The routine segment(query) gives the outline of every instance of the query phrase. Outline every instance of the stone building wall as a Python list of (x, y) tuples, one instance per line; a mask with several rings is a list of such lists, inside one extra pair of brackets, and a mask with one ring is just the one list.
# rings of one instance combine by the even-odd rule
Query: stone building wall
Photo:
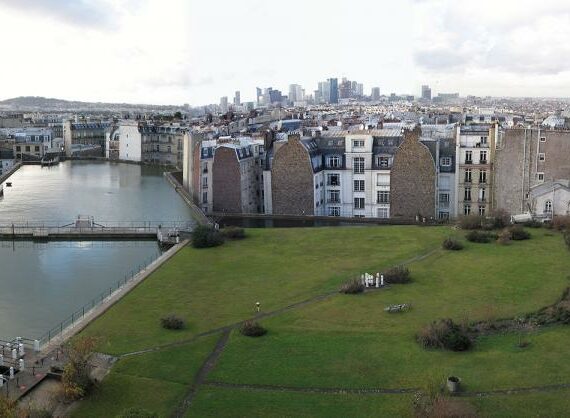
[[(533, 186), (549, 181), (570, 179), (570, 131), (560, 131), (529, 129), (512, 129), (503, 131), (503, 136), (497, 148), (495, 159), (495, 197), (496, 207), (507, 210), (511, 214), (523, 213), (529, 210), (530, 201), (527, 196)], [(544, 153), (545, 160), (540, 162), (539, 153)], [(544, 173), (544, 181), (539, 180), (538, 173)], [(540, 141), (541, 137), (547, 138), (545, 142)]]
[(398, 219), (414, 219), (417, 214), (428, 218), (435, 217), (435, 195), (436, 173), (434, 161), (429, 149), (419, 141), (421, 131), (417, 128), (413, 131), (405, 131), (404, 140), (395, 154), (391, 171), (391, 191), (390, 195), (391, 205), (391, 218)]
[(213, 187), (213, 211), (217, 212), (238, 213), (242, 213), (241, 182), (241, 178), (240, 165), (234, 148), (224, 147), (223, 146), (216, 149), (214, 155), (212, 179)]
[(276, 147), (271, 176), (273, 214), (300, 215), (314, 215), (313, 171), (309, 153), (300, 141), (299, 137), (295, 136), (291, 136), (285, 144)]

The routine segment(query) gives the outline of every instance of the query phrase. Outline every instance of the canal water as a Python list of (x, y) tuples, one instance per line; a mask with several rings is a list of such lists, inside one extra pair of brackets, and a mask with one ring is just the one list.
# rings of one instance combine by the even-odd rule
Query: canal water
[[(160, 249), (155, 241), (96, 241), (35, 243), (27, 241), (0, 241), (0, 340), (20, 336), (37, 338), (81, 307), (111, 288), (128, 275), (160, 254)], [(0, 200), (0, 224), (28, 221), (62, 224), (72, 222), (78, 215), (91, 216), (99, 223), (149, 222), (167, 224), (171, 222), (192, 222), (190, 209), (166, 180), (159, 169), (119, 163), (99, 162), (71, 162), (67, 161), (55, 167), (23, 166), (7, 181), (12, 182), (12, 187), (4, 187), (4, 195)]]

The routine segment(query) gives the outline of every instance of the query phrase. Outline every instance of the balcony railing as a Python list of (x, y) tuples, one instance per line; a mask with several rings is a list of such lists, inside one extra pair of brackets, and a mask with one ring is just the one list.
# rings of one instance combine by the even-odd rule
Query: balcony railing
[(337, 182), (333, 181), (327, 181), (327, 186), (340, 187), (340, 181)]
[(340, 198), (328, 198), (326, 203), (337, 204), (341, 203)]

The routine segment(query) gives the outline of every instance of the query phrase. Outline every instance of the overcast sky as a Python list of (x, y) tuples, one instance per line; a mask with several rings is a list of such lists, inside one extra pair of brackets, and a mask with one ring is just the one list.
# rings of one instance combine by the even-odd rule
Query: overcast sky
[(364, 83), (366, 94), (376, 85), (384, 92), (419, 94), (421, 84), (430, 84), (434, 92), (458, 92), (462, 94), (570, 97), (570, 0), (479, 0), (474, 3), (453, 0), (289, 0), (282, 2), (263, 0), (0, 0), (0, 36), (1, 42), (0, 99), (26, 95), (34, 95), (91, 101), (197, 105), (218, 102), (222, 95), (232, 97), (235, 90), (242, 90), (242, 100), (253, 100), (256, 86), (278, 88), (287, 93), (289, 84), (298, 83), (311, 93), (319, 81), (331, 77), (345, 77)]

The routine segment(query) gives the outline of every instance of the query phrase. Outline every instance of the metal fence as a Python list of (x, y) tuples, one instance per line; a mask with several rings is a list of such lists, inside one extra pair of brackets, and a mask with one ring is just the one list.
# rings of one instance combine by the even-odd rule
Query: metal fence
[(94, 309), (106, 303), (114, 293), (122, 288), (137, 276), (141, 272), (146, 269), (163, 254), (159, 251), (155, 255), (150, 257), (143, 262), (126, 273), (123, 278), (117, 281), (116, 285), (111, 286), (87, 303), (75, 311), (68, 317), (52, 328), (39, 338), (40, 344), (42, 345), (50, 343), (54, 338), (60, 335), (69, 327), (73, 325)]

